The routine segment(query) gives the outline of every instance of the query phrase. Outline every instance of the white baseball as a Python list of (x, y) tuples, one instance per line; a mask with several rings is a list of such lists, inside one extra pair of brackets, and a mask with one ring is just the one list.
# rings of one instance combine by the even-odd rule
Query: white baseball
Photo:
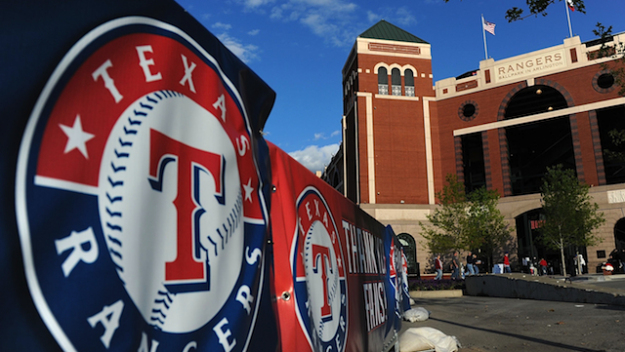
[[(336, 254), (329, 234), (321, 221), (315, 220), (311, 225), (308, 231), (305, 242), (305, 266), (306, 280), (312, 315), (313, 326), (315, 326), (318, 336), (322, 341), (327, 342), (334, 337), (339, 326), (339, 319), (341, 308), (341, 301), (339, 283), (339, 275)], [(317, 263), (317, 273), (314, 272), (313, 261), (318, 259), (313, 258), (312, 245), (314, 244), (329, 248), (329, 252), (330, 258), (328, 258), (329, 270), (326, 270), (327, 278), (327, 288), (328, 302), (332, 311), (332, 319), (324, 322), (321, 316), (321, 309), (325, 302), (321, 269), (322, 267), (321, 262)]]
[[(219, 310), (229, 297), (239, 275), (242, 263), (243, 243), (243, 212), (241, 204), (241, 187), (234, 145), (216, 117), (189, 98), (174, 92), (156, 92), (145, 96), (134, 103), (121, 115), (110, 134), (103, 154), (99, 182), (99, 213), (110, 256), (117, 268), (117, 272), (132, 300), (147, 322), (164, 331), (177, 333), (193, 331), (205, 325)], [(200, 256), (196, 261), (209, 264), (210, 290), (173, 294), (165, 288), (165, 263), (175, 261), (177, 245), (177, 210), (173, 203), (178, 191), (177, 160), (166, 167), (163, 175), (164, 185), (161, 193), (152, 189), (149, 182), (150, 134), (152, 128), (182, 143), (201, 150), (225, 156), (225, 205), (219, 205), (214, 196), (215, 186), (212, 176), (200, 171), (200, 206), (207, 211), (200, 218), (200, 243), (194, 242), (195, 246), (200, 246)], [(224, 223), (228, 228), (228, 218), (232, 232), (224, 239)], [(231, 216), (239, 208), (239, 216)], [(216, 232), (221, 229), (222, 237)]]

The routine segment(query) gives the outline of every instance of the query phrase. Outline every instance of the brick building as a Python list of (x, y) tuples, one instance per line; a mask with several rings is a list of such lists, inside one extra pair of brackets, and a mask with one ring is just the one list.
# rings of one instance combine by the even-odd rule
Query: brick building
[[(546, 167), (560, 164), (576, 172), (579, 180), (592, 186), (591, 194), (608, 221), (597, 233), (604, 241), (599, 245), (582, 249), (591, 272), (625, 241), (625, 164), (609, 156), (604, 150), (623, 151), (623, 146), (614, 145), (608, 133), (614, 129), (625, 129), (625, 98), (619, 95), (614, 78), (606, 66), (613, 64), (612, 58), (595, 58), (601, 44), (598, 40), (581, 44), (579, 37), (568, 38), (560, 45), (497, 61), (490, 59), (481, 61), (478, 69), (457, 77), (433, 82), (431, 63), (431, 44), (385, 21), (381, 21), (357, 37), (343, 69), (343, 142), (339, 151), (325, 170), (324, 179), (381, 222), (392, 226), (403, 241), (415, 250), (410, 256), (412, 270), (418, 270), (415, 262), (420, 262), (422, 273), (432, 257), (424, 246), (419, 224), (436, 206), (435, 193), (442, 189), (446, 174), (456, 174), (468, 192), (480, 187), (497, 190), (501, 196), (499, 207), (509, 223), (515, 227), (515, 241), (501, 251), (510, 250), (519, 266), (521, 257), (548, 257), (558, 267), (556, 255), (542, 247), (536, 240), (541, 208), (539, 188)], [(615, 35), (608, 44), (625, 41), (625, 35)]]

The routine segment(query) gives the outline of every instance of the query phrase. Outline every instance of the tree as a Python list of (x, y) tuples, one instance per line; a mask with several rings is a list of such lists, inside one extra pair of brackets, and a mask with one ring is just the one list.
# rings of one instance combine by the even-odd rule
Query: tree
[(468, 228), (466, 232), (467, 237), (465, 241), (467, 249), (478, 249), (486, 255), (488, 268), (492, 267), (494, 252), (501, 247), (507, 242), (511, 240), (511, 232), (514, 230), (504, 221), (504, 217), (497, 207), (500, 195), (495, 191), (483, 188), (479, 188), (468, 195), (469, 210), (468, 213)]
[(599, 207), (597, 203), (593, 203), (589, 194), (589, 186), (578, 181), (573, 170), (564, 170), (560, 164), (556, 166), (548, 168), (541, 187), (542, 205), (545, 216), (545, 220), (541, 227), (541, 240), (543, 244), (552, 249), (560, 250), (563, 272), (566, 276), (566, 262), (564, 252), (566, 246), (576, 246), (576, 255), (579, 254), (578, 247), (592, 246), (600, 242), (599, 238), (592, 232), (605, 222), (605, 220), (602, 213), (597, 213)]
[[(550, 5), (561, 1), (551, 0), (526, 0), (526, 2), (530, 15), (538, 16), (539, 15), (545, 16), (549, 13), (546, 12)], [(506, 19), (510, 22), (523, 19), (528, 16), (522, 17), (524, 10), (517, 7), (513, 7), (506, 11)], [(582, 13), (585, 13), (585, 7), (584, 0), (570, 0), (575, 10)], [(449, 2), (451, 0), (445, 0), (445, 2)], [(560, 0), (563, 1), (569, 1), (567, 0)]]
[[(590, 53), (590, 57), (593, 59), (607, 58), (609, 57), (613, 59), (600, 65), (603, 69), (609, 71), (612, 76), (615, 85), (619, 86), (619, 95), (625, 96), (625, 42), (613, 43), (612, 25), (606, 28), (602, 23), (597, 23), (595, 28), (592, 33), (598, 37), (601, 45), (598, 51)], [(625, 146), (625, 130), (613, 129), (607, 132), (612, 144), (612, 150), (607, 148), (603, 149), (603, 156), (605, 161), (625, 163), (625, 151), (623, 150)]]
[(449, 174), (446, 178), (446, 184), (441, 192), (436, 194), (441, 204), (433, 213), (427, 216), (431, 226), (425, 226), (421, 221), (422, 235), (426, 240), (426, 244), (432, 253), (444, 253), (459, 250), (479, 250), (487, 255), (489, 268), (491, 264), (493, 252), (511, 238), (512, 229), (504, 222), (504, 218), (497, 206), (499, 195), (496, 191), (488, 190), (481, 188), (465, 196), (464, 185), (460, 183), (455, 175)]
[(444, 253), (452, 250), (463, 249), (465, 245), (462, 240), (467, 236), (465, 234), (468, 215), (466, 211), (467, 205), (467, 201), (464, 192), (464, 186), (458, 182), (457, 176), (450, 174), (446, 176), (446, 184), (442, 191), (436, 193), (436, 197), (440, 200), (441, 206), (432, 213), (426, 216), (432, 226), (427, 227), (420, 222), (423, 237), (426, 239), (428, 247), (432, 253)]
[[(596, 52), (590, 54), (593, 59), (598, 58), (610, 57), (614, 60), (602, 64), (602, 67), (610, 72), (614, 78), (614, 83), (620, 87), (619, 92), (621, 96), (625, 95), (625, 67), (622, 66), (625, 64), (625, 43), (620, 42), (607, 45), (613, 41), (612, 25), (606, 28), (602, 23), (598, 22), (596, 25), (596, 29), (593, 30), (593, 34), (598, 37), (601, 44), (600, 49)], [(623, 138), (623, 136), (610, 136), (613, 139)]]

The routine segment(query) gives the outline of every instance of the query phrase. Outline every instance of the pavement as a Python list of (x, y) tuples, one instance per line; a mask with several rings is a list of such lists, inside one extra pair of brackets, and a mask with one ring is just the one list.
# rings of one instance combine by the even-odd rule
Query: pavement
[(481, 275), (465, 279), (467, 290), (462, 297), (448, 297), (416, 298), (413, 307), (423, 307), (431, 313), (429, 319), (423, 322), (402, 322), (402, 332), (413, 327), (429, 327), (437, 329), (450, 336), (455, 336), (461, 345), (460, 352), (508, 351), (562, 352), (566, 351), (597, 352), (625, 352), (625, 275), (604, 276), (591, 274), (570, 278), (555, 276), (532, 276), (525, 274), (514, 273), (510, 274)]

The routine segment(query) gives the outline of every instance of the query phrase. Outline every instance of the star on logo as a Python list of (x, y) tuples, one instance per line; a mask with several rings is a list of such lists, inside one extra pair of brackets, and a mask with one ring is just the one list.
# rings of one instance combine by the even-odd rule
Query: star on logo
[(250, 202), (252, 202), (252, 198), (251, 195), (254, 190), (254, 189), (251, 185), (251, 177), (248, 181), (248, 183), (243, 185), (243, 186), (245, 193), (245, 200), (248, 200), (248, 198)]
[(94, 135), (83, 131), (81, 122), (80, 115), (77, 115), (72, 127), (67, 126), (60, 124), (58, 125), (63, 131), (68, 138), (68, 140), (64, 152), (66, 154), (75, 149), (78, 149), (83, 155), (87, 159), (89, 158), (87, 153), (86, 142), (94, 138)]

